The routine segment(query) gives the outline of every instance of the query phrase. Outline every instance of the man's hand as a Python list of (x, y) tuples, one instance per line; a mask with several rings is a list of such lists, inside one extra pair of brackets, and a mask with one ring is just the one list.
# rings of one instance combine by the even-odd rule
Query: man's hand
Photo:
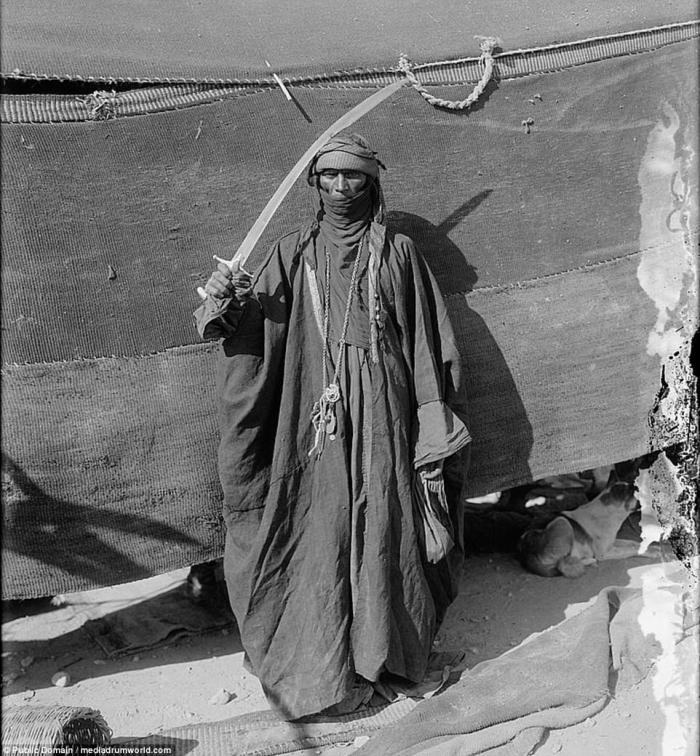
[(241, 304), (250, 296), (252, 289), (252, 276), (248, 273), (239, 267), (233, 270), (223, 261), (219, 261), (216, 269), (211, 275), (204, 288), (207, 295), (217, 298), (224, 298), (235, 297)]
[(439, 480), (442, 478), (443, 466), (443, 460), (432, 462), (422, 465), (417, 468), (417, 470), (422, 480)]

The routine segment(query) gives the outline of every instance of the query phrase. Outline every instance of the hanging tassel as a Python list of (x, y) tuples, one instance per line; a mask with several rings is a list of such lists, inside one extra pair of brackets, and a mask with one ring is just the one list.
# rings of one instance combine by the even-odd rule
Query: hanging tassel
[(370, 238), (369, 242), (370, 254), (368, 269), (368, 275), (370, 331), (370, 356), (372, 364), (379, 364), (379, 343), (384, 324), (384, 314), (382, 310), (381, 299), (379, 291), (379, 268), (381, 256), (383, 249), (386, 231), (385, 227), (374, 221), (370, 228)]
[(314, 404), (311, 415), (311, 421), (315, 431), (314, 447), (309, 451), (308, 456), (316, 455), (317, 459), (321, 457), (325, 444), (326, 435), (332, 441), (336, 439), (337, 422), (335, 406), (340, 397), (340, 389), (337, 383), (331, 383), (324, 390), (319, 400)]
[(428, 562), (436, 563), (445, 557), (454, 546), (453, 528), (450, 516), (442, 474), (437, 477), (428, 478), (432, 473), (421, 472), (415, 474), (414, 481), (414, 516), (416, 520), (416, 529), (420, 545)]
[(370, 350), (371, 362), (376, 365), (379, 361), (378, 344), (378, 328), (374, 318), (372, 318), (370, 325)]
[(321, 399), (314, 404), (311, 415), (311, 421), (315, 431), (314, 444), (308, 454), (309, 458), (315, 454), (317, 459), (320, 458), (324, 446), (325, 436), (325, 424), (323, 420), (321, 406)]

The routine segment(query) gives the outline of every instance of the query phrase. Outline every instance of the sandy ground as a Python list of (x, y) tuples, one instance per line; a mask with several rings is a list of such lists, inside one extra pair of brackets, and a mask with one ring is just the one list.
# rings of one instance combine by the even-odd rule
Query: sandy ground
[[(259, 683), (242, 668), (243, 654), (235, 628), (179, 639), (157, 649), (112, 659), (81, 629), (88, 616), (106, 615), (182, 584), (186, 570), (144, 581), (83, 594), (80, 602), (53, 608), (46, 600), (5, 604), (3, 615), (3, 706), (30, 704), (61, 704), (99, 709), (113, 731), (113, 742), (120, 743), (182, 725), (216, 721), (267, 708)], [(655, 563), (640, 557), (592, 566), (581, 579), (543, 578), (525, 572), (511, 555), (494, 554), (467, 558), (464, 569), (461, 594), (451, 608), (436, 640), (436, 650), (464, 650), (466, 667), (509, 651), (532, 635), (557, 624), (591, 600), (606, 586), (638, 584), (641, 575), (656, 569), (655, 582), (669, 569), (678, 569), (678, 563)], [(537, 750), (538, 756), (695, 756), (698, 750), (692, 723), (697, 717), (697, 637), (684, 642), (679, 664), (688, 672), (681, 691), (671, 691), (654, 669), (639, 685), (614, 697), (597, 716), (567, 730), (551, 731)], [(52, 686), (51, 677), (62, 670), (68, 672), (72, 680), (67, 687)], [(672, 693), (686, 710), (669, 714), (668, 701)], [(212, 697), (224, 688), (232, 697), (226, 704), (212, 702)], [(307, 753), (349, 753), (354, 745)]]

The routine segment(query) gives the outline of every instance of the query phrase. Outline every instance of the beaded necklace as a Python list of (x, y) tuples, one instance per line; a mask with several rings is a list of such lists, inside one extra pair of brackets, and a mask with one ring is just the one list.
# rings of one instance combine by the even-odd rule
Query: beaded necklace
[(325, 268), (323, 322), (323, 344), (322, 371), (324, 388), (320, 397), (314, 404), (312, 411), (311, 418), (315, 431), (315, 442), (308, 456), (315, 454), (319, 459), (325, 445), (326, 435), (332, 441), (336, 439), (337, 421), (335, 405), (341, 396), (339, 378), (345, 353), (346, 339), (353, 296), (357, 286), (361, 258), (367, 246), (367, 234), (365, 233), (360, 241), (352, 272), (339, 344), (337, 361), (332, 381), (328, 383), (328, 360), (331, 356), (329, 343), (330, 329), (330, 252), (325, 244)]

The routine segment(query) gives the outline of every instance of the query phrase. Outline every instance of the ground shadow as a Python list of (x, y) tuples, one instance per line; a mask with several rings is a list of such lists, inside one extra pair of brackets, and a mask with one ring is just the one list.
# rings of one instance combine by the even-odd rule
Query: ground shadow
[[(38, 637), (24, 640), (3, 638), (3, 673), (16, 672), (5, 693), (17, 693), (51, 687), (51, 674), (42, 674), (34, 665), (45, 665), (48, 659), (54, 668), (69, 672), (76, 679), (93, 679), (114, 674), (127, 666), (129, 670), (147, 669), (172, 663), (193, 662), (210, 658), (211, 654), (228, 655), (243, 652), (237, 625), (227, 601), (220, 598), (197, 601), (192, 600), (185, 584), (139, 601), (136, 597), (128, 606), (114, 611), (102, 613), (99, 605), (114, 599), (105, 590), (86, 595), (84, 602), (63, 607), (46, 605), (45, 622)], [(78, 627), (67, 632), (60, 632), (64, 626), (74, 624), (73, 617), (93, 616)], [(23, 670), (20, 659), (32, 659), (32, 666)], [(26, 632), (31, 634), (37, 623), (31, 621)], [(35, 616), (38, 611), (24, 616)]]
[(473, 438), (468, 489), (467, 494), (474, 496), (506, 489), (532, 480), (529, 460), (533, 442), (532, 427), (506, 359), (486, 322), (468, 303), (467, 296), (474, 288), (478, 280), (478, 270), (469, 262), (468, 251), (460, 249), (448, 236), (449, 232), (490, 197), (491, 189), (486, 189), (455, 209), (447, 218), (437, 225), (415, 214), (396, 212), (388, 213), (388, 223), (391, 230), (411, 237), (425, 258), (438, 283), (447, 305), (461, 354), (467, 392), (469, 429)]

